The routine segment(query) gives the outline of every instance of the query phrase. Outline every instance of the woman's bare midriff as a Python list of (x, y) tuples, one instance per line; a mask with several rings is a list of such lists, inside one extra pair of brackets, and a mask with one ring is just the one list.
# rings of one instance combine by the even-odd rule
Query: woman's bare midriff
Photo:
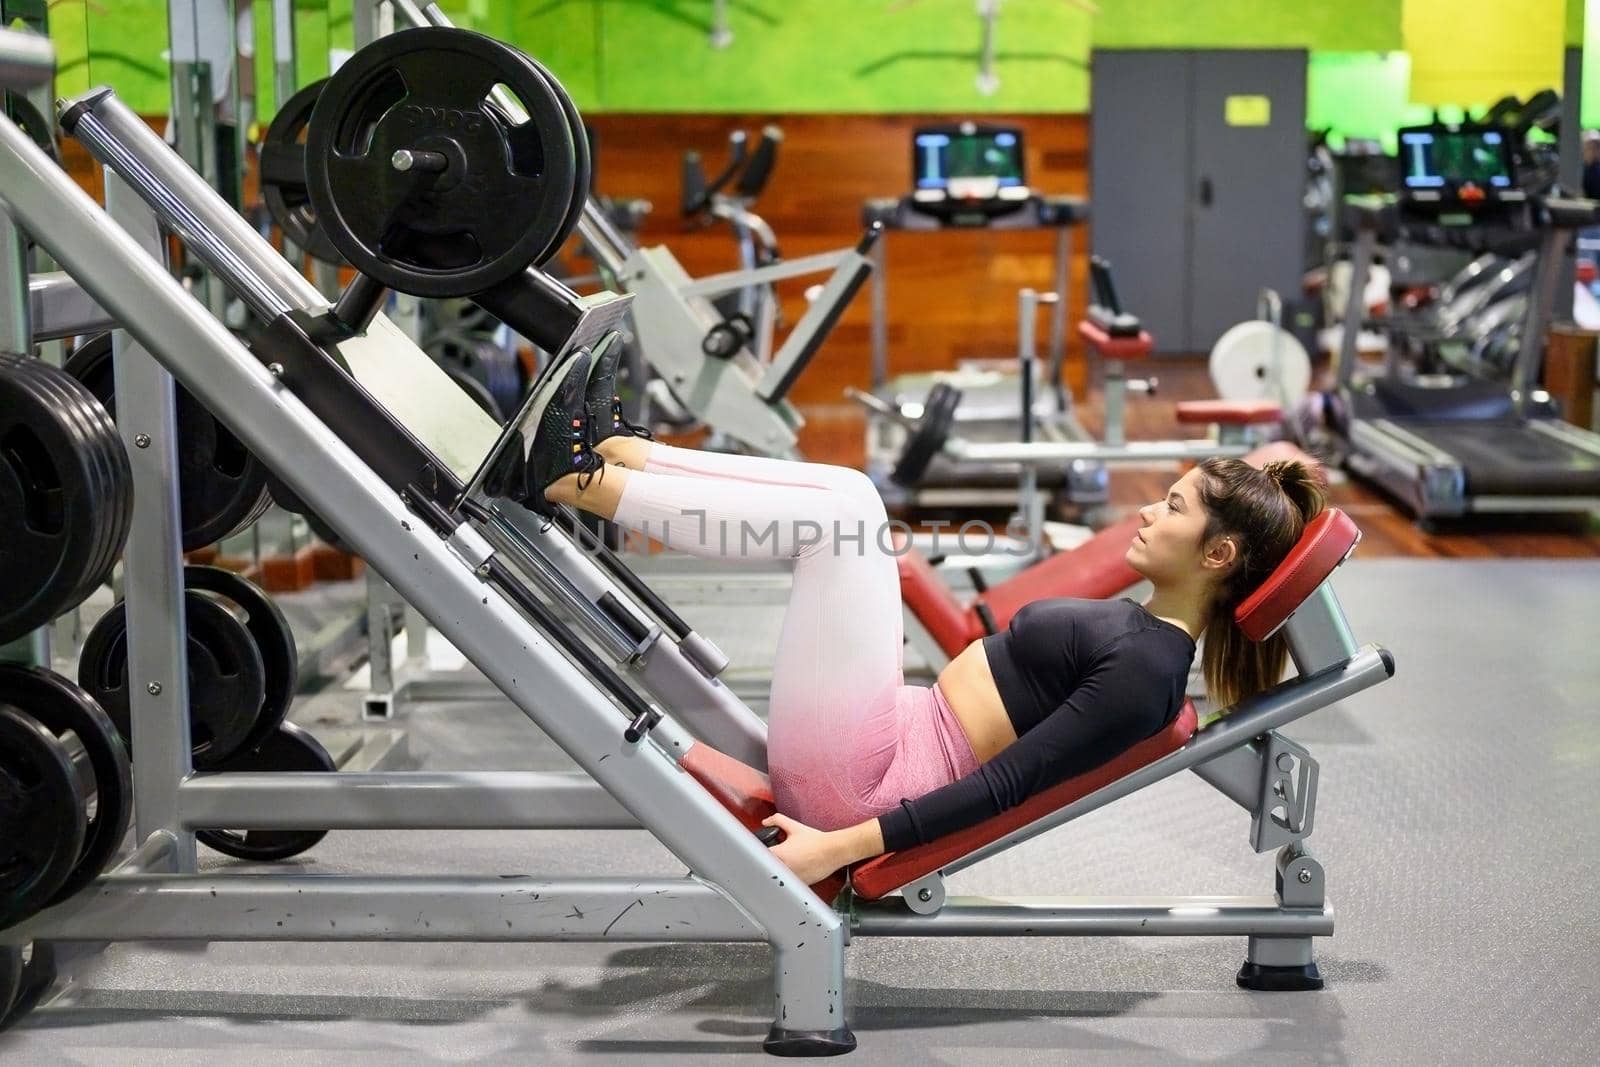
[(987, 762), (1018, 738), (1004, 707), (980, 640), (970, 644), (947, 665), (938, 677), (938, 686), (963, 730), (979, 763)]

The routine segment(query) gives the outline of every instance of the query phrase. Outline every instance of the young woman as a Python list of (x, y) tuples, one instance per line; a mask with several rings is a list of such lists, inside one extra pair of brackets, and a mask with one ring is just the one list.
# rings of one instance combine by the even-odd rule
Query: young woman
[(528, 489), (550, 503), (573, 505), (696, 556), (741, 560), (782, 557), (793, 561), (793, 586), (775, 659), (769, 704), (768, 767), (779, 813), (767, 821), (786, 832), (774, 853), (809, 884), (860, 859), (922, 843), (982, 821), (1070, 777), (1102, 764), (1163, 728), (1180, 711), (1197, 639), (1205, 632), (1204, 674), (1213, 700), (1222, 708), (1278, 682), (1287, 652), (1281, 638), (1253, 645), (1235, 628), (1231, 613), (1284, 558), (1324, 502), (1312, 474), (1298, 462), (1274, 463), (1260, 470), (1234, 460), (1208, 460), (1178, 479), (1164, 499), (1141, 509), (1143, 526), (1127, 548), (1127, 561), (1155, 586), (1148, 602), (1044, 599), (1019, 611), (1006, 631), (973, 643), (948, 664), (932, 689), (903, 684), (901, 597), (884, 504), (864, 473), (836, 466), (691, 451), (654, 442), (623, 419), (613, 390), (619, 347), (579, 354), (545, 376), (535, 402), (537, 433), (528, 458)]

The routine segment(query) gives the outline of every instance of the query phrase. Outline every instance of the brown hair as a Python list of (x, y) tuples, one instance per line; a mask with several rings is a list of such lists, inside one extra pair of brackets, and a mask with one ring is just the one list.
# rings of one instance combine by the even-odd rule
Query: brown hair
[(1207, 689), (1215, 708), (1227, 708), (1276, 684), (1283, 676), (1287, 658), (1287, 641), (1281, 632), (1259, 643), (1249, 640), (1233, 620), (1236, 607), (1254, 592), (1296, 545), (1306, 524), (1325, 507), (1322, 486), (1307, 465), (1295, 460), (1271, 462), (1259, 469), (1237, 459), (1209, 459), (1200, 463), (1199, 497), (1208, 517), (1202, 543), (1231, 535), (1237, 553), (1235, 566), (1221, 579), (1207, 619), (1202, 662)]

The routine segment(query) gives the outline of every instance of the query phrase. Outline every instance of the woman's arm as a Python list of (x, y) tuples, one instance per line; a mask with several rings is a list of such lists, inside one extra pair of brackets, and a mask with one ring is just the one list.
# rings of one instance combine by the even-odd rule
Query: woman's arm
[(840, 830), (820, 831), (778, 813), (763, 821), (763, 826), (776, 826), (784, 831), (785, 840), (772, 848), (773, 854), (809, 885), (816, 884), (846, 866), (880, 854), (885, 850), (878, 819), (874, 818)]

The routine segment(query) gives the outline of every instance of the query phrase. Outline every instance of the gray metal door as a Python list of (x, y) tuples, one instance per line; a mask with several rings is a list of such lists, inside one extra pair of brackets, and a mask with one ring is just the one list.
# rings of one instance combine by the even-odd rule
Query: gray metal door
[(1186, 348), (1205, 353), (1231, 325), (1254, 316), (1257, 292), (1272, 286), (1287, 299), (1299, 294), (1304, 262), (1302, 201), (1307, 149), (1305, 125), (1306, 54), (1299, 50), (1194, 52), (1190, 94), (1191, 161), (1188, 330)]
[(1188, 175), (1190, 124), (1186, 106), (1190, 67), (1188, 51), (1095, 51), (1092, 56), (1091, 156), (1092, 243), (1094, 252), (1112, 261), (1119, 294), (1126, 308), (1140, 317), (1162, 351), (1183, 350), (1188, 332), (1188, 207), (1191, 185)]

